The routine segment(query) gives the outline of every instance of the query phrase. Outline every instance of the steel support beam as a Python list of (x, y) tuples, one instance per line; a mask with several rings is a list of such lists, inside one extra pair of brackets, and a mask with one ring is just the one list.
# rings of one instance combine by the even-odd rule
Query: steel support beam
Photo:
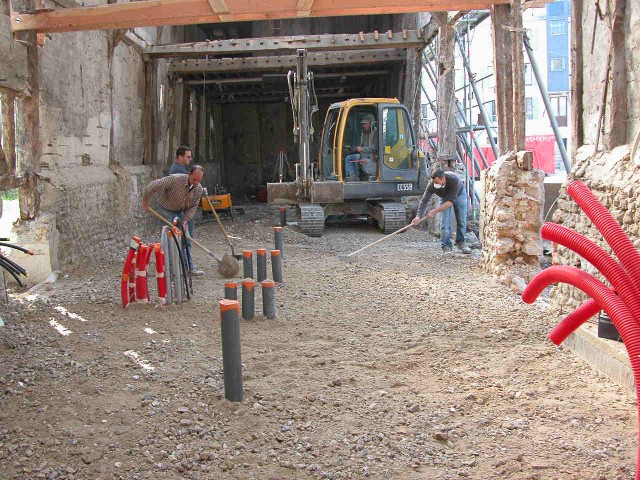
[[(243, 72), (265, 70), (281, 70), (286, 71), (296, 67), (296, 56), (291, 54), (286, 56), (254, 57), (228, 58), (207, 60), (198, 60), (172, 61), (169, 71), (181, 74), (203, 75), (207, 73), (216, 73)], [(372, 63), (397, 62), (406, 61), (406, 53), (400, 50), (378, 50), (374, 51), (319, 52), (308, 53), (308, 67), (342, 67), (356, 65), (364, 65)]]
[(350, 50), (424, 48), (422, 29), (398, 32), (389, 31), (382, 33), (376, 32), (355, 34), (309, 35), (237, 39), (151, 46), (145, 48), (144, 53), (150, 57), (193, 57), (209, 55), (230, 55), (235, 54), (273, 52), (295, 52), (296, 49), (303, 48), (309, 51), (341, 51)]
[(554, 133), (559, 150), (567, 173), (571, 172), (571, 161), (569, 158), (561, 136), (557, 122), (555, 113), (552, 108), (547, 90), (540, 72), (532, 49), (529, 43), (528, 37), (525, 34), (524, 39), (524, 46), (529, 58), (533, 73), (539, 88), (552, 129)]

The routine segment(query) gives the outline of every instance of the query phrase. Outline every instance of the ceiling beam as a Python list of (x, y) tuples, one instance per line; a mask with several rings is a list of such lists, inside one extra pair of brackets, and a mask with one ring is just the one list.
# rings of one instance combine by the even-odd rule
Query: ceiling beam
[[(249, 57), (213, 59), (209, 60), (192, 59), (181, 61), (172, 61), (170, 65), (169, 70), (178, 74), (204, 75), (208, 73), (241, 72), (247, 72), (263, 70), (284, 71), (295, 67), (297, 63), (297, 56), (293, 55), (285, 56)], [(369, 51), (321, 52), (312, 52), (307, 55), (307, 63), (309, 67), (319, 66), (326, 67), (341, 67), (374, 63), (405, 61), (407, 55), (401, 50), (371, 50)]]
[(149, 0), (142, 1), (85, 7), (46, 10), (30, 13), (11, 12), (11, 27), (13, 31), (33, 30), (46, 33), (91, 30), (120, 29), (151, 26), (197, 24), (226, 22), (230, 17), (235, 21), (247, 21), (298, 18), (302, 12), (309, 12), (310, 17), (348, 16), (412, 13), (429, 11), (485, 9), (494, 4), (509, 4), (511, 0), (386, 0), (382, 2), (372, 2), (368, 0), (272, 0), (260, 2), (260, 9), (256, 9), (256, 2), (251, 0), (235, 0), (226, 2), (221, 0)]
[[(188, 85), (218, 85), (256, 83), (260, 83), (264, 81), (264, 77), (261, 76), (257, 77), (245, 77), (218, 79), (194, 79), (186, 80), (184, 83)], [(389, 74), (388, 70), (369, 70), (346, 72), (332, 72), (314, 73), (314, 79), (351, 77), (356, 77), (382, 75)], [(281, 74), (270, 75), (270, 77), (276, 77), (284, 82), (287, 77), (285, 73)]]
[(208, 0), (209, 5), (210, 3), (211, 8), (217, 16), (218, 14), (222, 22), (234, 21), (234, 16), (230, 13), (229, 9), (226, 4), (225, 0)]
[(389, 31), (382, 34), (376, 31), (372, 33), (309, 35), (236, 39), (150, 46), (145, 49), (145, 53), (151, 57), (157, 58), (166, 57), (194, 57), (198, 56), (247, 53), (292, 51), (300, 48), (304, 48), (310, 51), (332, 51), (395, 48), (424, 48), (422, 30), (404, 30), (400, 32), (393, 32)]

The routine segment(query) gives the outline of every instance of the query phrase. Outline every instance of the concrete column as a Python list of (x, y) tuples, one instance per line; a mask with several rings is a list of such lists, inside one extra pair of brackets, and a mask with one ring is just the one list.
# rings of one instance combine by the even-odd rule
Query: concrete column
[(221, 321), (221, 336), (223, 356), (223, 371), (225, 391), (225, 398), (230, 401), (241, 402), (243, 399), (243, 386), (240, 335), (239, 312), (239, 303), (235, 300), (224, 299), (219, 302)]

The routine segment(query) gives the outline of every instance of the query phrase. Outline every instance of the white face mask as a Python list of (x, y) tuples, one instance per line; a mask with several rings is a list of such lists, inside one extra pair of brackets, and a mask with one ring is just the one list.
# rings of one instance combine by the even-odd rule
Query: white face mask
[(440, 189), (444, 187), (444, 185), (442, 185), (434, 183), (433, 185), (435, 189)]

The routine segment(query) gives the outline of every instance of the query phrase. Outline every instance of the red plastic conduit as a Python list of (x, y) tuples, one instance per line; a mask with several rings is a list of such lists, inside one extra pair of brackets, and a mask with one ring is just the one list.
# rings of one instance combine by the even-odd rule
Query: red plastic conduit
[[(581, 290), (594, 299), (603, 310), (605, 310), (618, 330), (625, 344), (630, 360), (636, 387), (636, 396), (640, 399), (640, 327), (629, 310), (618, 296), (590, 274), (572, 267), (562, 266), (552, 266), (535, 276), (525, 289), (522, 295), (523, 300), (527, 303), (533, 303), (544, 289), (553, 283), (560, 282), (567, 283)], [(636, 468), (635, 480), (640, 480), (640, 470)], [(637, 454), (637, 464), (640, 464), (640, 448)], [(640, 416), (640, 405), (638, 405), (638, 413)]]
[(640, 295), (638, 295), (628, 274), (608, 253), (591, 241), (571, 229), (551, 223), (544, 223), (541, 232), (543, 238), (562, 244), (584, 258), (596, 267), (612, 285), (613, 289), (621, 298), (640, 325)]
[(560, 345), (569, 335), (590, 318), (597, 314), (601, 309), (598, 303), (594, 300), (590, 299), (579, 307), (566, 317), (548, 334), (548, 338), (556, 345)]
[(611, 214), (604, 205), (602, 205), (588, 187), (582, 181), (573, 181), (568, 188), (568, 193), (584, 211), (604, 237), (611, 247), (623, 266), (629, 274), (636, 290), (636, 294), (640, 294), (640, 255), (631, 241)]
[(166, 287), (165, 266), (164, 253), (161, 248), (161, 244), (153, 244), (153, 246), (155, 253), (156, 267), (156, 271), (158, 294), (159, 303), (162, 305), (166, 305)]
[(138, 245), (133, 239), (130, 244), (129, 250), (124, 265), (121, 277), (121, 298), (124, 309), (130, 304), (130, 298), (128, 290), (129, 284), (129, 277), (131, 269), (131, 264), (134, 258)]

